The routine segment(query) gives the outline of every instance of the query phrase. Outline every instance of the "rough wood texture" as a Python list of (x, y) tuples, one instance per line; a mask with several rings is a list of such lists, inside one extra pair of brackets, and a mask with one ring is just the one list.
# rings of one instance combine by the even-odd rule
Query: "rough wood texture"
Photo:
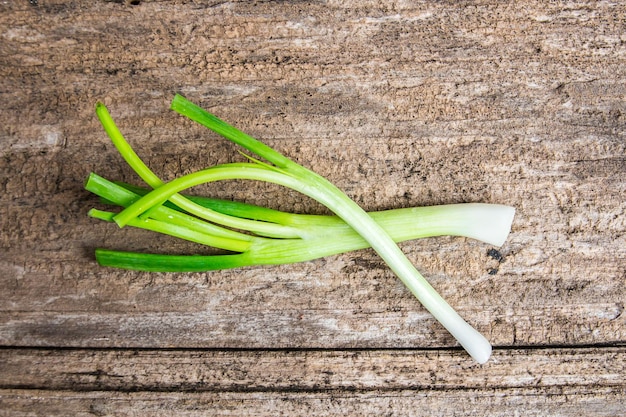
[[(0, 4), (0, 323), (0, 415), (372, 415), (615, 416), (625, 414), (626, 201), (626, 6), (619, 2), (413, 2), (342, 2), (46, 1), (17, 0)], [(86, 218), (86, 211), (98, 202), (81, 188), (90, 170), (110, 178), (137, 182), (100, 129), (93, 113), (94, 102), (103, 100), (140, 154), (166, 179), (217, 163), (238, 160), (237, 149), (166, 109), (177, 91), (333, 181), (367, 210), (473, 201), (513, 204), (518, 209), (511, 237), (496, 254), (486, 245), (456, 237), (407, 242), (401, 246), (442, 295), (496, 345), (493, 361), (477, 367), (369, 249), (296, 265), (196, 274), (151, 274), (97, 268), (91, 252), (98, 246), (187, 253), (204, 249), (133, 230), (119, 230)], [(198, 191), (299, 212), (323, 212), (322, 208), (294, 193), (277, 187), (239, 182)]]
[(172, 411), (184, 416), (205, 415), (207, 409), (219, 416), (238, 415), (273, 416), (282, 414), (307, 415), (418, 415), (441, 416), (476, 414), (506, 416), (523, 414), (532, 416), (584, 414), (602, 416), (623, 415), (623, 377), (626, 365), (624, 348), (599, 349), (537, 349), (496, 351), (492, 360), (485, 366), (468, 365), (461, 352), (392, 350), (316, 351), (236, 351), (176, 350), (154, 351), (98, 350), (6, 350), (1, 352), (0, 361), (5, 371), (0, 380), (5, 389), (3, 395), (4, 403), (28, 416), (29, 411), (41, 407), (73, 415), (171, 415)]

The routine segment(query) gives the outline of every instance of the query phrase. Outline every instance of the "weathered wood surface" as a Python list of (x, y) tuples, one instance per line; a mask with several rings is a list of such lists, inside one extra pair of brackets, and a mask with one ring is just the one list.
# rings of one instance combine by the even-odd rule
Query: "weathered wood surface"
[(587, 415), (612, 416), (623, 414), (623, 377), (626, 365), (624, 348), (588, 349), (519, 349), (498, 351), (486, 366), (469, 365), (461, 352), (400, 350), (308, 351), (236, 351), (176, 350), (151, 351), (107, 350), (42, 350), (20, 349), (0, 351), (0, 361), (5, 371), (0, 380), (4, 387), (3, 402), (19, 412), (13, 415), (27, 415), (40, 407), (70, 415), (133, 415), (140, 412), (149, 415), (171, 415), (172, 410), (183, 416), (205, 415), (208, 409), (213, 416), (241, 415), (274, 416), (282, 413), (298, 415), (386, 415), (390, 414), (442, 416), (475, 414), (507, 416), (523, 414), (532, 416), (571, 415), (583, 412)]
[[(0, 415), (206, 415), (383, 415), (624, 415), (625, 390), (626, 172), (626, 6), (619, 2), (517, 3), (480, 2), (262, 3), (155, 1), (16, 1), (0, 3), (0, 331)], [(173, 93), (179, 92), (330, 179), (368, 210), (472, 201), (512, 204), (518, 209), (511, 236), (494, 258), (486, 245), (460, 238), (442, 238), (404, 243), (402, 248), (442, 295), (495, 344), (494, 359), (477, 367), (369, 250), (293, 265), (200, 274), (151, 274), (98, 269), (91, 253), (96, 246), (181, 252), (198, 251), (198, 247), (132, 230), (118, 230), (85, 217), (96, 201), (81, 188), (90, 170), (113, 179), (136, 181), (103, 134), (92, 112), (95, 101), (103, 100), (140, 154), (166, 179), (215, 163), (238, 160), (237, 149), (166, 110)], [(323, 209), (293, 192), (260, 184), (237, 183), (199, 191), (300, 212), (319, 212)]]

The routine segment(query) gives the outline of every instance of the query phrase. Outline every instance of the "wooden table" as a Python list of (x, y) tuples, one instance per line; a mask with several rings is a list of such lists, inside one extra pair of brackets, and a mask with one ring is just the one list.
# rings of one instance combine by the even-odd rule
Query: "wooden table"
[[(626, 415), (626, 320), (624, 312), (626, 269), (626, 5), (621, 2), (357, 2), (274, 2), (46, 0), (13, 0), (0, 3), (0, 411), (1, 416), (227, 416), (328, 415), (451, 416), (616, 416)], [(91, 170), (111, 179), (138, 182), (105, 136), (94, 114), (94, 103), (104, 101), (131, 143), (157, 173), (168, 179), (214, 164), (243, 160), (236, 147), (168, 110), (170, 99), (178, 92), (332, 181), (367, 210), (463, 202), (503, 203), (517, 207), (511, 236), (501, 249), (464, 238), (440, 237), (402, 243), (402, 249), (449, 303), (494, 343), (494, 356), (485, 366), (474, 363), (370, 249), (298, 264), (202, 273), (139, 273), (98, 267), (93, 258), (94, 247), (185, 253), (205, 250), (179, 241), (90, 219), (86, 211), (100, 203), (82, 187)], [(323, 208), (295, 192), (259, 183), (235, 182), (202, 188), (199, 192), (296, 212), (325, 213)]]

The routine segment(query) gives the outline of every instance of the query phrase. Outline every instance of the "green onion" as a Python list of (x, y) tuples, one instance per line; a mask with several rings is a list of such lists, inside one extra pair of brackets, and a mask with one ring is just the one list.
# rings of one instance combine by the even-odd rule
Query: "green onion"
[[(509, 233), (515, 211), (512, 207), (498, 204), (472, 203), (462, 203), (386, 210), (367, 213), (379, 224), (398, 242), (421, 238), (447, 235), (469, 237), (497, 247), (503, 245)], [(204, 207), (229, 215), (244, 218), (284, 224), (296, 227), (306, 228), (308, 232), (301, 232), (308, 235), (335, 236), (338, 232), (343, 236), (347, 233), (360, 237), (352, 228), (336, 216), (300, 214), (289, 213), (241, 202), (196, 196), (185, 195), (185, 197)], [(148, 189), (124, 183), (108, 184), (112, 187), (119, 186), (135, 193), (135, 198), (147, 194)], [(104, 198), (103, 203), (117, 204)], [(129, 204), (118, 204), (125, 207)]]
[[(342, 220), (334, 216), (293, 214), (237, 202), (197, 197), (187, 197), (198, 204), (226, 214), (266, 221), (279, 221), (302, 229), (302, 235), (308, 235), (306, 239), (271, 239), (238, 233), (181, 213), (173, 206), (162, 205), (152, 216), (157, 219), (167, 219), (171, 222), (186, 226), (192, 230), (203, 230), (209, 235), (225, 236), (250, 243), (244, 254), (228, 255), (187, 255), (188, 263), (183, 255), (137, 254), (135, 258), (127, 253), (100, 249), (95, 253), (100, 264), (119, 268), (167, 272), (194, 272), (218, 269), (225, 269), (224, 258), (228, 256), (228, 268), (245, 266), (295, 263), (369, 247), (367, 242)], [(505, 232), (497, 236), (491, 231), (494, 221), (509, 221), (513, 210), (509, 207), (492, 204), (469, 203), (427, 207), (406, 208), (369, 213), (371, 217), (385, 229), (395, 242), (435, 236), (450, 235), (472, 237), (500, 247), (506, 237)], [(91, 174), (85, 188), (102, 197), (106, 203), (126, 207), (148, 191), (139, 187), (115, 184), (95, 174)], [(192, 240), (206, 245), (225, 249), (229, 247), (211, 242), (208, 237), (205, 241)], [(115, 213), (108, 212), (98, 218), (112, 222)], [(133, 226), (142, 228), (142, 222), (135, 222)], [(172, 261), (171, 265), (166, 264), (168, 258)]]
[[(103, 220), (116, 222), (120, 227), (129, 225), (159, 232), (233, 252), (225, 254), (201, 256), (143, 254), (98, 249), (96, 253), (99, 264), (132, 269), (164, 271), (193, 271), (232, 268), (243, 266), (297, 262), (371, 246), (418, 299), (479, 363), (486, 363), (491, 353), (491, 344), (457, 314), (420, 274), (397, 246), (396, 242), (421, 237), (449, 234), (480, 239), (501, 245), (510, 230), (514, 209), (506, 206), (481, 204), (465, 204), (393, 210), (368, 214), (329, 181), (207, 112), (177, 94), (172, 103), (172, 109), (212, 130), (262, 158), (267, 162), (245, 155), (249, 162), (219, 165), (180, 177), (168, 183), (161, 181), (139, 158), (118, 130), (104, 105), (98, 103), (96, 112), (106, 131), (125, 160), (153, 190), (149, 190), (112, 183), (92, 173), (85, 187), (106, 201), (124, 208), (117, 213), (92, 210), (89, 215)], [(268, 182), (294, 189), (326, 206), (336, 216), (316, 216), (292, 214), (240, 203), (188, 197), (182, 194), (188, 188), (205, 183), (233, 179), (242, 179)]]

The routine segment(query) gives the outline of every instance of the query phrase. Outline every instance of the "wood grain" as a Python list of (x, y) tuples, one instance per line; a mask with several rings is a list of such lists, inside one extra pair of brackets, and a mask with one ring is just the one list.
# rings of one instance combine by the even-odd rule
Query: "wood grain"
[[(242, 391), (246, 392), (273, 391), (278, 392), (344, 390), (366, 391), (383, 389), (391, 391), (414, 390), (474, 390), (495, 387), (504, 389), (530, 387), (621, 387), (626, 369), (626, 351), (622, 348), (514, 349), (497, 351), (487, 365), (480, 366), (467, 361), (462, 351), (378, 350), (203, 350), (193, 349), (179, 350), (73, 349), (65, 350), (43, 349), (7, 349), (0, 351), (3, 374), (0, 378), (1, 386), (13, 389), (84, 390), (95, 388), (104, 391)], [(29, 369), (32, 363), (38, 364), (37, 369)]]
[(521, 407), (531, 416), (556, 415), (572, 416), (579, 414), (605, 416), (619, 415), (623, 410), (623, 379), (626, 363), (626, 352), (623, 348), (585, 349), (519, 349), (497, 352), (487, 366), (468, 364), (462, 352), (388, 350), (318, 351), (94, 350), (4, 350), (0, 352), (1, 382), (0, 399), (3, 403), (28, 415), (27, 410), (37, 410), (37, 404), (55, 412), (83, 415), (103, 414), (130, 415), (134, 413), (164, 415), (173, 409), (182, 415), (274, 415), (278, 412), (285, 414), (327, 416), (344, 411), (354, 415), (465, 415), (475, 411), (489, 415), (515, 415)]
[(366, 416), (389, 415), (415, 416), (424, 415), (439, 417), (477, 414), (502, 417), (520, 414), (522, 408), (525, 415), (536, 417), (549, 416), (575, 416), (581, 414), (608, 417), (623, 415), (622, 394), (612, 389), (595, 389), (590, 392), (575, 386), (562, 389), (550, 390), (533, 388), (504, 390), (495, 389), (471, 391), (428, 391), (417, 394), (413, 391), (389, 392), (363, 392), (283, 393), (277, 395), (270, 392), (249, 393), (207, 392), (179, 394), (155, 392), (104, 392), (96, 391), (82, 392), (66, 391), (10, 390), (3, 394), (3, 405), (15, 411), (11, 416), (53, 415), (97, 416), (103, 415), (132, 416), (136, 415), (169, 416), (174, 410), (177, 415), (185, 417), (203, 416), (209, 414), (217, 416), (270, 416), (283, 415), (306, 416), (353, 415)]
[[(626, 45), (626, 7), (620, 2), (341, 2), (289, 2), (18, 0), (0, 5), (0, 415), (207, 415), (383, 415), (624, 415), (625, 278), (626, 274)], [(167, 110), (176, 91), (331, 180), (367, 210), (476, 201), (514, 205), (517, 210), (512, 232), (504, 247), (496, 248), (466, 239), (445, 237), (403, 243), (402, 249), (443, 296), (496, 346), (494, 360), (481, 368), (472, 363), (370, 249), (294, 265), (194, 274), (149, 274), (98, 268), (92, 254), (95, 247), (201, 254), (206, 248), (96, 222), (85, 215), (98, 202), (81, 187), (91, 170), (109, 178), (137, 182), (102, 132), (93, 112), (95, 101), (104, 101), (139, 154), (166, 180), (210, 165), (240, 160), (236, 148)], [(294, 192), (257, 183), (236, 182), (197, 189), (202, 194), (246, 201), (297, 212), (322, 213), (325, 209)]]

